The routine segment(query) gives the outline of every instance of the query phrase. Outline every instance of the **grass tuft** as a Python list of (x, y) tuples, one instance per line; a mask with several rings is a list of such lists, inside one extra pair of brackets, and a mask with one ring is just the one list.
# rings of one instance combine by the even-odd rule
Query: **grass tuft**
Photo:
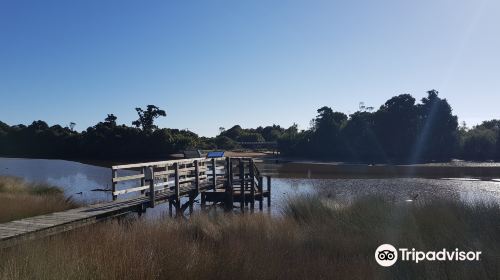
[(66, 210), (77, 206), (77, 204), (70, 200), (65, 198), (63, 191), (56, 187), (46, 184), (28, 182), (20, 178), (14, 177), (0, 176), (0, 223), (54, 212)]

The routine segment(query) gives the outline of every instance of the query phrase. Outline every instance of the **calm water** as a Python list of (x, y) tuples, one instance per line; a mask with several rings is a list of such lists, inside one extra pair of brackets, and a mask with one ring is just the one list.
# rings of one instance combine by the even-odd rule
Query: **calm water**
[[(338, 174), (333, 178), (325, 178), (324, 173), (320, 180), (311, 176), (311, 172), (305, 171), (291, 174), (283, 171), (283, 166), (273, 168), (273, 165), (267, 165), (261, 170), (273, 175), (272, 184), (272, 213), (279, 213), (284, 203), (288, 197), (303, 193), (312, 193), (316, 192), (343, 200), (349, 201), (356, 197), (375, 194), (383, 196), (393, 200), (422, 199), (449, 198), (463, 200), (473, 203), (481, 201), (500, 203), (500, 180), (478, 180), (467, 178), (428, 179), (424, 178), (378, 178), (374, 179), (366, 178), (338, 178)], [(61, 187), (67, 196), (71, 196), (75, 199), (87, 203), (102, 201), (107, 201), (111, 199), (109, 192), (95, 191), (97, 189), (109, 189), (111, 184), (111, 169), (104, 167), (62, 160), (0, 158), (0, 175), (10, 175), (24, 178), (29, 181), (44, 182)], [(161, 215), (167, 209), (164, 205), (149, 211), (149, 215)]]

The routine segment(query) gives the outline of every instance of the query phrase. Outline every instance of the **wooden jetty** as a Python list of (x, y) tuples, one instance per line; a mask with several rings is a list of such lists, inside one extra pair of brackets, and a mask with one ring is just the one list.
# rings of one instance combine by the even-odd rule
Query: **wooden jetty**
[[(253, 212), (256, 201), (262, 211), (265, 198), (269, 207), (271, 203), (271, 178), (260, 173), (252, 158), (238, 157), (223, 157), (219, 158), (198, 158), (122, 165), (112, 166), (112, 201), (87, 206), (75, 209), (18, 220), (0, 224), (0, 248), (11, 246), (25, 240), (30, 240), (47, 236), (95, 223), (103, 220), (135, 212), (140, 214), (160, 203), (168, 203), (171, 216), (174, 208), (177, 216), (182, 216), (187, 207), (192, 212), (195, 199), (200, 195), (202, 208), (208, 203), (222, 203), (227, 210), (233, 210), (236, 202), (243, 213), (247, 206)], [(266, 185), (264, 190), (264, 177)], [(183, 197), (186, 202), (182, 204)]]

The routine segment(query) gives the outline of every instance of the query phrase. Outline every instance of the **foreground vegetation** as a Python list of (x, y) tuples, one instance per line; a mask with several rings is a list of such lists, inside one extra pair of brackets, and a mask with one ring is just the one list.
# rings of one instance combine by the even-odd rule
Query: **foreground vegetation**
[[(312, 197), (303, 197), (289, 202), (283, 211), (283, 217), (271, 217), (264, 214), (244, 215), (227, 215), (213, 212), (192, 217), (188, 220), (127, 220), (106, 223), (0, 251), (0, 278), (5, 279), (281, 279), (404, 279), (412, 278), (431, 279), (495, 279), (500, 277), (499, 257), (500, 253), (500, 208), (495, 205), (477, 205), (473, 206), (451, 201), (434, 201), (423, 203), (390, 202), (375, 198), (360, 199), (347, 206), (337, 204), (335, 200)], [(436, 250), (444, 248), (483, 251), (481, 261), (476, 263), (458, 262), (422, 262), (418, 264), (399, 263), (389, 268), (383, 268), (377, 265), (374, 259), (374, 251), (381, 243), (389, 243), (399, 247), (416, 248), (420, 250)]]
[(59, 188), (41, 183), (35, 183), (27, 182), (20, 178), (0, 176), (0, 223), (7, 222), (13, 220), (65, 210), (72, 208), (77, 205), (71, 201), (65, 198), (63, 193)]
[[(486, 121), (479, 125), (469, 129), (465, 124), (458, 126), (458, 119), (447, 100), (440, 98), (437, 91), (431, 89), (419, 104), (410, 94), (397, 95), (386, 102), (377, 110), (361, 103), (358, 111), (348, 115), (325, 106), (317, 110), (318, 115), (311, 121), (311, 127), (300, 131), (296, 125), (286, 128), (276, 125), (246, 129), (236, 125), (228, 129), (220, 127), (220, 134), (213, 138), (200, 137), (191, 131), (165, 128), (159, 128), (153, 123), (156, 118), (166, 116), (166, 112), (153, 105), (148, 105), (146, 109), (136, 108), (138, 119), (130, 126), (117, 124), (117, 117), (111, 113), (101, 122), (81, 132), (75, 130), (75, 122), (64, 127), (60, 125), (50, 126), (42, 121), (34, 121), (30, 126), (18, 125), (10, 126), (0, 121), (0, 156), (40, 157), (44, 158), (129, 160), (164, 158), (169, 154), (188, 149), (223, 149), (228, 150), (249, 147), (245, 142), (278, 142), (278, 148), (282, 155), (359, 162), (409, 163), (435, 161), (446, 161), (452, 158), (458, 158), (470, 160), (500, 160), (500, 120)], [(272, 148), (265, 145), (259, 148)]]

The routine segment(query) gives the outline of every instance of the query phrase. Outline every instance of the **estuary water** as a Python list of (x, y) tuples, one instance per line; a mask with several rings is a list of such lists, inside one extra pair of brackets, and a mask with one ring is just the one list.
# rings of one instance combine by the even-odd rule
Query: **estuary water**
[[(267, 210), (273, 213), (280, 213), (287, 199), (299, 194), (316, 193), (341, 200), (349, 201), (357, 197), (369, 195), (376, 195), (397, 201), (425, 200), (434, 199), (456, 199), (473, 203), (483, 202), (494, 203), (500, 203), (500, 179), (492, 177), (484, 178), (476, 178), (464, 176), (458, 177), (435, 176), (440, 173), (432, 172), (429, 177), (420, 171), (418, 173), (400, 174), (392, 172), (393, 167), (389, 167), (385, 177), (383, 171), (378, 173), (368, 172), (343, 172), (343, 170), (352, 170), (352, 166), (348, 168), (343, 167), (332, 170), (325, 170), (323, 166), (303, 164), (302, 165), (260, 164), (261, 173), (272, 176), (272, 207)], [(77, 201), (85, 203), (92, 203), (111, 200), (111, 193), (102, 190), (110, 189), (111, 183), (111, 168), (65, 160), (6, 158), (0, 158), (0, 175), (20, 177), (32, 182), (43, 182), (60, 187), (65, 191), (65, 195)], [(167, 207), (163, 205), (154, 209), (149, 215), (155, 216), (164, 214)], [(488, 169), (489, 176), (495, 173)]]

